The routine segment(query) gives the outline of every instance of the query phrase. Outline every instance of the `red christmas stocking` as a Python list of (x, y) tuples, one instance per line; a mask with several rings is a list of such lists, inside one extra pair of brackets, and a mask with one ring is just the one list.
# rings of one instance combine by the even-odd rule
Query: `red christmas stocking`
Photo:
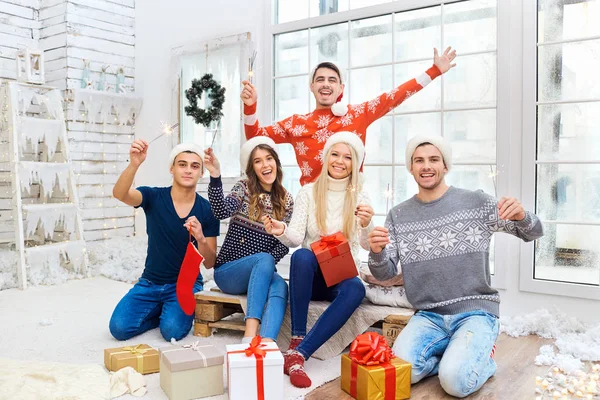
[(189, 241), (179, 274), (176, 286), (176, 294), (180, 306), (186, 315), (191, 315), (194, 313), (196, 304), (193, 291), (193, 287), (200, 272), (200, 264), (203, 260), (203, 258), (191, 241), (191, 232)]

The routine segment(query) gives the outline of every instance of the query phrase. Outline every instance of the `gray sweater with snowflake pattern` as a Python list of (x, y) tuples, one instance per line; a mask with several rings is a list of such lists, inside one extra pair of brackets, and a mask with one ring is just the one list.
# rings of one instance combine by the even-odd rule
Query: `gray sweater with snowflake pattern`
[(374, 277), (380, 280), (389, 279), (397, 274), (399, 261), (403, 272), (407, 299), (418, 310), (424, 310), (446, 315), (478, 310), (482, 310), (498, 316), (500, 299), (498, 292), (490, 286), (489, 251), (491, 238), (494, 232), (508, 233), (528, 242), (544, 236), (541, 221), (529, 211), (521, 222), (501, 220), (498, 215), (497, 200), (481, 191), (472, 191), (451, 187), (444, 195), (435, 201), (424, 203), (415, 196), (392, 208), (384, 225), (389, 229), (390, 243), (378, 254), (370, 252), (369, 267)]

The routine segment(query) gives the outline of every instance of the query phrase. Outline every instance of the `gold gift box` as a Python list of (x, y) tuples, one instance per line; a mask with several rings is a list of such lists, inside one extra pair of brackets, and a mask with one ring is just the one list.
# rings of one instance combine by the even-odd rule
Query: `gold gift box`
[[(388, 362), (395, 368), (395, 396), (386, 393), (386, 375), (385, 368), (380, 365), (375, 365), (371, 366), (361, 365), (351, 360), (345, 353), (341, 359), (341, 386), (344, 391), (353, 397), (358, 400), (386, 400), (388, 399), (401, 400), (410, 398), (411, 376), (411, 364), (399, 358), (395, 357)], [(355, 364), (356, 372), (354, 388), (352, 382), (352, 364)]]
[(137, 344), (139, 345), (107, 349), (104, 350), (104, 361), (106, 368), (110, 371), (117, 371), (122, 368), (129, 366), (133, 368), (138, 372), (144, 374), (154, 373), (159, 371), (159, 352), (155, 349), (145, 344)]

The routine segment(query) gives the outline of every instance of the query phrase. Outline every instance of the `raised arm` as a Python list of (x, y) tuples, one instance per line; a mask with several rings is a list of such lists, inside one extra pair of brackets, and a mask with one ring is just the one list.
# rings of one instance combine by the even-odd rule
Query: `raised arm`
[(243, 87), (240, 97), (244, 104), (244, 128), (246, 139), (250, 139), (256, 136), (268, 136), (277, 143), (290, 143), (289, 129), (293, 126), (293, 116), (289, 117), (270, 126), (260, 126), (257, 116), (257, 93), (256, 89), (248, 80), (242, 81)]
[(238, 211), (242, 204), (245, 193), (244, 187), (241, 181), (236, 183), (229, 194), (225, 198), (223, 191), (221, 176), (220, 165), (219, 161), (211, 148), (204, 151), (204, 165), (210, 174), (210, 182), (208, 188), (208, 196), (212, 211), (215, 217), (220, 220), (229, 218)]
[(456, 52), (448, 47), (441, 56), (434, 47), (434, 52), (433, 65), (423, 73), (417, 77), (411, 79), (388, 92), (381, 95), (369, 101), (353, 106), (354, 112), (364, 114), (369, 124), (380, 118), (402, 103), (407, 99), (421, 90), (439, 76), (455, 66), (452, 62), (456, 56)]
[(117, 199), (128, 205), (136, 207), (142, 203), (142, 193), (138, 190), (132, 187), (135, 176), (139, 167), (146, 159), (148, 148), (148, 143), (143, 140), (135, 140), (130, 147), (130, 160), (129, 164), (119, 177), (113, 189), (113, 196)]

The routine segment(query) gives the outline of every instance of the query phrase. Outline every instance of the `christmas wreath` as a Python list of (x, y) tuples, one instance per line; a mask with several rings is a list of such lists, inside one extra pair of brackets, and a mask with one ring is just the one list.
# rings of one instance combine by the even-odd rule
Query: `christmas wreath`
[[(213, 78), (212, 74), (206, 74), (200, 79), (193, 79), (191, 87), (184, 92), (188, 100), (190, 105), (185, 107), (185, 111), (187, 115), (193, 117), (197, 124), (201, 124), (208, 128), (212, 122), (218, 122), (223, 115), (222, 110), (225, 99), (225, 88), (221, 87)], [(198, 100), (204, 91), (210, 91), (207, 96), (211, 99), (210, 106), (206, 109), (198, 108)]]

